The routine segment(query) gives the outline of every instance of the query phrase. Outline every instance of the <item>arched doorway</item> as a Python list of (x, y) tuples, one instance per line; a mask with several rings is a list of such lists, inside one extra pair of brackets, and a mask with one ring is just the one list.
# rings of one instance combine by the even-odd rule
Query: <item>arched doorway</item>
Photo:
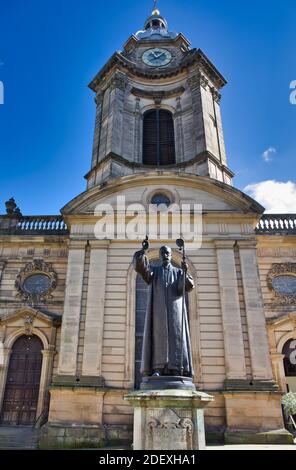
[(31, 426), (35, 424), (37, 416), (36, 415), (38, 401), (42, 361), (42, 352), (43, 346), (41, 340), (36, 336), (29, 336), (25, 335), (18, 338), (15, 342), (13, 346), (8, 369), (7, 379), (1, 415), (1, 425), (16, 425)]
[(296, 339), (291, 339), (286, 342), (283, 348), (284, 362), (285, 378), (287, 386), (287, 391), (296, 393)]

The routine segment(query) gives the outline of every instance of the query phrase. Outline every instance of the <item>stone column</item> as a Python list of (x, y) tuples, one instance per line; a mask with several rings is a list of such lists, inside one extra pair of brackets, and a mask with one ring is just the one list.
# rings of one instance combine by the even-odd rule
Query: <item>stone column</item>
[(259, 380), (268, 381), (273, 379), (272, 375), (271, 364), (268, 342), (266, 322), (264, 312), (259, 273), (256, 249), (256, 241), (242, 241), (238, 242), (241, 266), (241, 270), (245, 303), (250, 351), (253, 380)]
[(37, 420), (40, 417), (41, 413), (45, 411), (47, 403), (47, 399), (48, 387), (50, 380), (53, 363), (54, 356), (56, 351), (48, 349), (50, 350), (41, 350), (43, 357), (42, 366), (40, 380), (38, 403), (36, 415)]
[(232, 240), (223, 240), (215, 242), (217, 254), (219, 282), (220, 288), (221, 304), (223, 325), (225, 356), (226, 374), (227, 380), (246, 380), (246, 368), (242, 329), (238, 289), (237, 276), (235, 264), (234, 251), (233, 247), (235, 242)]
[(103, 338), (104, 316), (105, 292), (107, 264), (108, 244), (104, 241), (91, 241), (89, 276), (86, 311), (85, 332), (82, 369), (82, 376), (100, 376), (102, 371), (102, 350)]
[(7, 376), (9, 364), (9, 361), (12, 350), (11, 348), (4, 348), (3, 346), (2, 351), (2, 356), (0, 364), (0, 410), (2, 409), (2, 405), (5, 391)]
[(64, 306), (64, 311), (62, 320), (61, 341), (58, 370), (58, 375), (75, 376), (77, 368), (77, 356), (79, 329), (80, 324), (81, 304), (83, 279), (85, 256), (85, 242), (81, 242), (71, 241), (69, 249), (68, 262), (66, 282), (66, 286)]
[(275, 379), (277, 382), (281, 391), (285, 393), (287, 392), (287, 387), (285, 375), (284, 364), (284, 359), (285, 355), (278, 353), (272, 353), (271, 355), (271, 359), (275, 377)]

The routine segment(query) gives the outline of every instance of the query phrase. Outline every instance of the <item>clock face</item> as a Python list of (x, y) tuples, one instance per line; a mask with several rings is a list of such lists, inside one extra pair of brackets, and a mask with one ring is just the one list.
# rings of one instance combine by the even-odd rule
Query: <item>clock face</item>
[(147, 65), (151, 66), (152, 67), (162, 67), (167, 65), (171, 62), (172, 58), (171, 54), (168, 50), (164, 49), (154, 48), (146, 51), (144, 53), (142, 57), (143, 62)]

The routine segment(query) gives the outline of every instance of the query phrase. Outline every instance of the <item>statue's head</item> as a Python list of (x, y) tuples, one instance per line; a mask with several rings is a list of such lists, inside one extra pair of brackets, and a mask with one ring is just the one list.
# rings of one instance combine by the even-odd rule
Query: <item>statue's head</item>
[(160, 258), (162, 261), (163, 266), (168, 266), (171, 262), (172, 255), (172, 251), (170, 247), (166, 246), (162, 246), (160, 249)]

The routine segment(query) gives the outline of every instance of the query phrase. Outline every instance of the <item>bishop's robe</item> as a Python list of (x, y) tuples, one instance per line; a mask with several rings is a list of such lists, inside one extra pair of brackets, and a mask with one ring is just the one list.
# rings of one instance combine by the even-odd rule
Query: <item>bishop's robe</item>
[[(133, 264), (136, 271), (149, 286), (148, 301), (146, 313), (142, 351), (141, 372), (143, 374), (151, 375), (155, 369), (168, 369), (180, 371), (181, 351), (181, 346), (183, 349), (183, 372), (188, 376), (193, 376), (192, 360), (186, 301), (184, 316), (183, 337), (181, 341), (183, 277), (183, 270), (173, 267), (170, 263), (168, 267), (160, 266), (150, 266), (148, 259), (142, 250), (134, 254)], [(185, 282), (185, 288), (186, 292), (190, 292), (194, 287), (194, 282), (192, 277), (187, 272)]]

